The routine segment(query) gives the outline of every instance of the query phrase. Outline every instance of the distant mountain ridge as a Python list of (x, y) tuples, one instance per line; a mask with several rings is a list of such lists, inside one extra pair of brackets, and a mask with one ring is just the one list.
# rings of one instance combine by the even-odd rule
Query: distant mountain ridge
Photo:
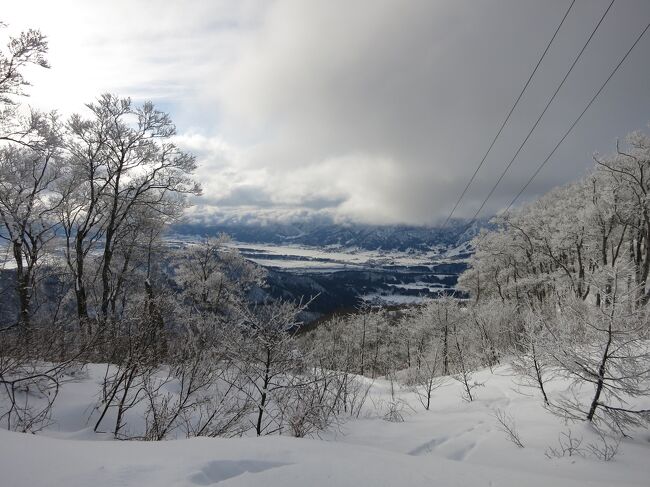
[(463, 220), (455, 220), (444, 228), (406, 225), (379, 225), (302, 222), (282, 223), (257, 223), (234, 221), (227, 221), (216, 223), (189, 223), (177, 224), (171, 229), (172, 233), (184, 235), (214, 235), (224, 232), (237, 241), (247, 243), (265, 243), (282, 245), (293, 244), (322, 247), (328, 246), (369, 250), (406, 251), (426, 251), (436, 247), (455, 247), (469, 240), (482, 228), (490, 226), (486, 218), (469, 224)]

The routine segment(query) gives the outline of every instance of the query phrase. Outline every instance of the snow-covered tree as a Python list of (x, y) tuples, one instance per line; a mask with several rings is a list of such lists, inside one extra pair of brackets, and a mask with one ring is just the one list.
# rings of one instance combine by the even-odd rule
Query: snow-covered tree
[[(601, 281), (590, 283), (603, 297), (604, 304), (596, 308), (572, 297), (565, 301), (562, 311), (553, 319), (547, 319), (544, 324), (547, 331), (546, 354), (553, 358), (553, 364), (573, 380), (572, 387), (565, 396), (550, 402), (551, 408), (568, 418), (606, 424), (613, 430), (625, 434), (630, 427), (650, 424), (650, 410), (634, 404), (637, 400), (650, 394), (650, 373), (649, 318), (647, 309), (636, 307), (637, 293), (635, 289), (627, 289), (628, 268), (614, 267)], [(586, 389), (591, 390), (588, 395), (581, 394)]]
[[(47, 59), (48, 45), (46, 37), (38, 30), (30, 29), (15, 36), (7, 36), (5, 49), (0, 49), (0, 142), (11, 142), (30, 147), (37, 148), (43, 143), (41, 131), (44, 120), (43, 116), (36, 112), (26, 113), (19, 105), (20, 98), (29, 95), (25, 89), (31, 84), (25, 76), (26, 67), (32, 66), (49, 67)], [(0, 22), (0, 34), (7, 27), (4, 23)]]
[(18, 303), (18, 316), (16, 321), (24, 330), (30, 326), (31, 304), (37, 282), (37, 271), (43, 259), (43, 253), (46, 246), (55, 236), (59, 221), (56, 216), (56, 211), (64, 198), (55, 192), (55, 183), (61, 177), (64, 170), (61, 157), (61, 143), (58, 120), (52, 116), (48, 122), (46, 141), (37, 148), (26, 147), (13, 144), (0, 147), (0, 223), (2, 227), (0, 238), (6, 241), (10, 248), (16, 266), (15, 287)]
[(197, 310), (215, 313), (224, 313), (235, 304), (245, 300), (247, 294), (254, 286), (263, 286), (266, 275), (264, 269), (250, 262), (243, 257), (236, 247), (231, 245), (231, 239), (224, 233), (215, 238), (205, 238), (197, 243), (192, 243), (175, 257), (176, 265), (175, 280), (182, 289), (182, 293)]
[(155, 212), (160, 222), (169, 222), (178, 217), (186, 204), (186, 195), (200, 193), (199, 187), (190, 177), (196, 166), (194, 157), (182, 151), (171, 141), (176, 129), (168, 115), (156, 109), (152, 103), (146, 102), (138, 107), (129, 99), (104, 93), (96, 102), (87, 105), (91, 117), (74, 116), (69, 123), (70, 141), (68, 145), (71, 164), (77, 172), (69, 181), (77, 190), (64, 212), (64, 220), (66, 224), (68, 261), (79, 290), (76, 294), (78, 312), (82, 320), (87, 312), (86, 293), (82, 291), (83, 268), (91, 246), (101, 238), (101, 258), (99, 262), (98, 316), (105, 320), (113, 316), (117, 297), (122, 291), (122, 263), (116, 261), (120, 251), (126, 251), (125, 260), (129, 259), (130, 244), (140, 228), (134, 221), (134, 215), (146, 208)]

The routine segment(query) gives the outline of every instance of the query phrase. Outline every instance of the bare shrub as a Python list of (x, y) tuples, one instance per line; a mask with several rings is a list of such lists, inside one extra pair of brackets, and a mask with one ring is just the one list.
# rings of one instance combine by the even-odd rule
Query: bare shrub
[(511, 442), (520, 448), (524, 448), (524, 445), (520, 437), (514, 418), (503, 410), (501, 409), (496, 409), (493, 414), (498, 423), (497, 428), (504, 433)]
[(602, 461), (610, 461), (614, 459), (618, 453), (621, 441), (620, 435), (615, 437), (609, 436), (604, 432), (598, 428), (594, 428), (598, 436), (598, 440), (588, 443), (586, 447), (587, 451), (594, 457)]
[(548, 458), (561, 458), (567, 456), (572, 457), (576, 456), (585, 457), (585, 450), (582, 446), (583, 441), (583, 437), (574, 437), (571, 429), (568, 429), (560, 433), (558, 437), (558, 446), (553, 447), (551, 446), (547, 447), (544, 455)]
[(75, 334), (68, 334), (63, 328), (36, 328), (32, 327), (28, 337), (15, 328), (0, 332), (0, 387), (3, 393), (0, 403), (0, 419), (9, 430), (34, 433), (48, 426), (52, 422), (51, 411), (63, 383), (76, 380), (84, 375), (84, 365), (88, 350), (96, 346), (96, 337), (80, 337)]

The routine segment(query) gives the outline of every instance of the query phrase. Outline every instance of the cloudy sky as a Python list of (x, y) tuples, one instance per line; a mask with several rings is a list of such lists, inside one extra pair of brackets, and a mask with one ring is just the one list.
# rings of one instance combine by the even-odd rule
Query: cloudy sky
[[(84, 103), (107, 91), (141, 100), (148, 99), (171, 114), (178, 127), (178, 143), (197, 154), (204, 194), (192, 210), (194, 216), (252, 215), (257, 218), (298, 218), (315, 215), (371, 223), (437, 223), (447, 215), (471, 175), (569, 5), (570, 0), (466, 0), (329, 0), (107, 1), (5, 1), (0, 20), (10, 25), (2, 34), (39, 27), (49, 38), (51, 70), (31, 70), (30, 105), (70, 113), (83, 110)], [(555, 101), (485, 209), (486, 216), (508, 203), (559, 139), (650, 20), (649, 0), (617, 0)], [(592, 164), (592, 153), (613, 151), (616, 138), (636, 129), (650, 130), (650, 33), (641, 42), (524, 196), (526, 200), (582, 175)], [(458, 210), (457, 216), (472, 215), (520, 144), (605, 9), (610, 0), (577, 0), (540, 70)]]

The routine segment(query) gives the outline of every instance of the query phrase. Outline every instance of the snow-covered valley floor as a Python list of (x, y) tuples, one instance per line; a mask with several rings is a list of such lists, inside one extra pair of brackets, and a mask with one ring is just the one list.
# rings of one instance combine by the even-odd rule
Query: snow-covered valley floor
[[(65, 384), (53, 411), (56, 423), (36, 436), (0, 430), (0, 485), (4, 487), (149, 486), (365, 486), (531, 486), (558, 487), (583, 485), (600, 486), (650, 486), (650, 431), (642, 430), (622, 442), (618, 454), (612, 461), (604, 462), (588, 456), (546, 458), (545, 452), (549, 446), (557, 446), (559, 435), (570, 428), (574, 437), (583, 439), (583, 446), (598, 439), (597, 435), (585, 424), (566, 424), (543, 408), (535, 392), (517, 387), (506, 366), (478, 373), (475, 378), (486, 385), (475, 390), (477, 399), (469, 404), (461, 399), (460, 384), (454, 382), (434, 392), (431, 411), (424, 411), (414, 395), (405, 392), (399, 394), (410, 406), (403, 410), (403, 422), (388, 422), (370, 411), (380, 409), (388, 398), (390, 383), (380, 380), (374, 382), (369, 400), (367, 417), (350, 420), (317, 438), (303, 439), (284, 437), (248, 437), (232, 439), (198, 438), (157, 442), (117, 441), (92, 433), (87, 421), (96, 397), (102, 367), (91, 365), (87, 379)], [(497, 410), (504, 411), (515, 420), (524, 448), (516, 447), (499, 428), (494, 415)], [(551, 384), (552, 394), (559, 394), (567, 387), (564, 381)]]

